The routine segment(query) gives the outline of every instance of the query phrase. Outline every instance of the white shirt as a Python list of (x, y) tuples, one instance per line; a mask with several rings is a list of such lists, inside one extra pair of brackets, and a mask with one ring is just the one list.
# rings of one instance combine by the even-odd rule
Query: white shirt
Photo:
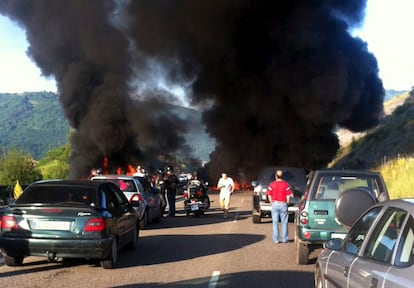
[(222, 178), (219, 179), (217, 187), (220, 188), (220, 194), (224, 196), (224, 195), (227, 196), (231, 195), (231, 194), (234, 189), (234, 183), (232, 179), (233, 178), (227, 177), (226, 179)]

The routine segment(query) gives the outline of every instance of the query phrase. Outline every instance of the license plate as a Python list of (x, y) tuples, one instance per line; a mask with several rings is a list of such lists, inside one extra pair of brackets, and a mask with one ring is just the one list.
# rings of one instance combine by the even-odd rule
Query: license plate
[(331, 239), (337, 238), (342, 239), (344, 239), (346, 235), (347, 234), (341, 233), (332, 233), (331, 235)]
[(199, 208), (198, 204), (191, 204), (191, 211), (195, 211), (200, 209)]
[(31, 228), (34, 230), (62, 230), (66, 231), (70, 230), (70, 226), (71, 222), (63, 221), (46, 221), (34, 220), (32, 221), (31, 222)]

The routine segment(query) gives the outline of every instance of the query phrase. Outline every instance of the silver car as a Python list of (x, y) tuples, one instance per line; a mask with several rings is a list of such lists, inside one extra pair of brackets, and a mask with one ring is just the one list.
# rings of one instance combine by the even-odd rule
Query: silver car
[(356, 221), (344, 239), (332, 239), (326, 242), (317, 260), (315, 270), (315, 287), (388, 287), (414, 287), (414, 199), (401, 199), (382, 202), (371, 207)]

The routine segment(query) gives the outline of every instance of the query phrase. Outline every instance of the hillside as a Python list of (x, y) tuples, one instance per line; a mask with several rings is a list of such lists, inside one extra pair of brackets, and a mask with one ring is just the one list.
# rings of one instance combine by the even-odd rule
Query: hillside
[[(13, 148), (17, 148), (31, 154), (35, 159), (39, 159), (45, 156), (48, 150), (58, 147), (66, 143), (70, 128), (65, 118), (57, 95), (50, 92), (45, 92), (31, 93), (28, 92), (19, 94), (0, 93), (0, 146), (4, 151)], [(205, 133), (205, 129), (201, 123), (201, 115), (200, 111), (183, 107), (175, 106), (174, 112), (187, 122), (192, 123), (191, 130), (187, 133), (185, 137), (189, 145), (193, 151), (193, 157), (204, 161), (208, 161), (209, 155), (214, 148), (215, 142)]]
[(413, 116), (414, 108), (414, 99), (407, 93), (390, 100), (385, 105), (385, 111), (389, 114), (384, 117), (378, 126), (359, 138), (354, 138), (348, 146), (344, 145), (338, 153), (337, 159), (332, 162), (331, 166), (341, 168), (374, 168), (390, 160), (414, 154), (414, 120)]
[[(388, 98), (388, 100), (384, 102), (384, 110), (385, 116), (392, 114), (395, 109), (400, 106), (403, 105), (406, 100), (409, 96), (409, 92), (403, 92), (399, 94), (394, 94), (390, 92), (386, 94), (390, 97), (390, 95), (394, 95), (390, 98)], [(357, 140), (366, 135), (367, 132), (354, 133), (346, 129), (338, 129), (337, 133), (341, 147), (345, 147), (350, 144), (354, 141)], [(397, 91), (391, 90), (392, 91), (396, 92)]]
[(4, 151), (13, 148), (17, 148), (29, 153), (36, 159), (43, 157), (49, 149), (63, 145), (67, 142), (67, 138), (69, 131), (69, 126), (63, 115), (63, 112), (56, 94), (48, 92), (42, 92), (38, 93), (24, 93), (18, 94), (0, 93), (0, 146)]

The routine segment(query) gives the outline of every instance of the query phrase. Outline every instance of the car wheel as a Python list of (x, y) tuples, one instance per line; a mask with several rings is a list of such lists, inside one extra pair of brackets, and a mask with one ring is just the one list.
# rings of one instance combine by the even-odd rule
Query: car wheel
[(158, 213), (156, 217), (157, 218), (154, 218), (153, 222), (156, 223), (160, 223), (162, 219), (162, 209), (160, 205)]
[(9, 266), (18, 266), (22, 265), (24, 257), (22, 256), (13, 257), (9, 256), (4, 256), (4, 260), (6, 265)]
[(305, 265), (309, 263), (309, 251), (310, 253), (309, 245), (305, 243), (304, 243), (298, 239), (297, 238), (296, 245), (296, 260), (297, 264), (301, 265)]
[(252, 222), (256, 224), (257, 223), (261, 223), (261, 217), (262, 216), (258, 215), (253, 214), (252, 217)]
[(145, 229), (148, 224), (148, 213), (147, 209), (144, 213), (143, 217), (142, 218), (139, 222), (139, 228), (143, 230)]
[(128, 250), (134, 251), (135, 250), (137, 246), (138, 234), (137, 229), (138, 231), (137, 227), (134, 227), (133, 232), (132, 230), (131, 239), (132, 237), (130, 244), (129, 242)]
[(115, 239), (113, 239), (111, 247), (111, 250), (108, 258), (100, 261), (101, 266), (105, 269), (111, 269), (115, 267), (117, 260), (118, 253), (118, 249), (117, 240)]
[(314, 284), (315, 288), (321, 288), (325, 287), (323, 285), (323, 281), (321, 275), (320, 269), (318, 268), (317, 267), (315, 273), (315, 277)]

